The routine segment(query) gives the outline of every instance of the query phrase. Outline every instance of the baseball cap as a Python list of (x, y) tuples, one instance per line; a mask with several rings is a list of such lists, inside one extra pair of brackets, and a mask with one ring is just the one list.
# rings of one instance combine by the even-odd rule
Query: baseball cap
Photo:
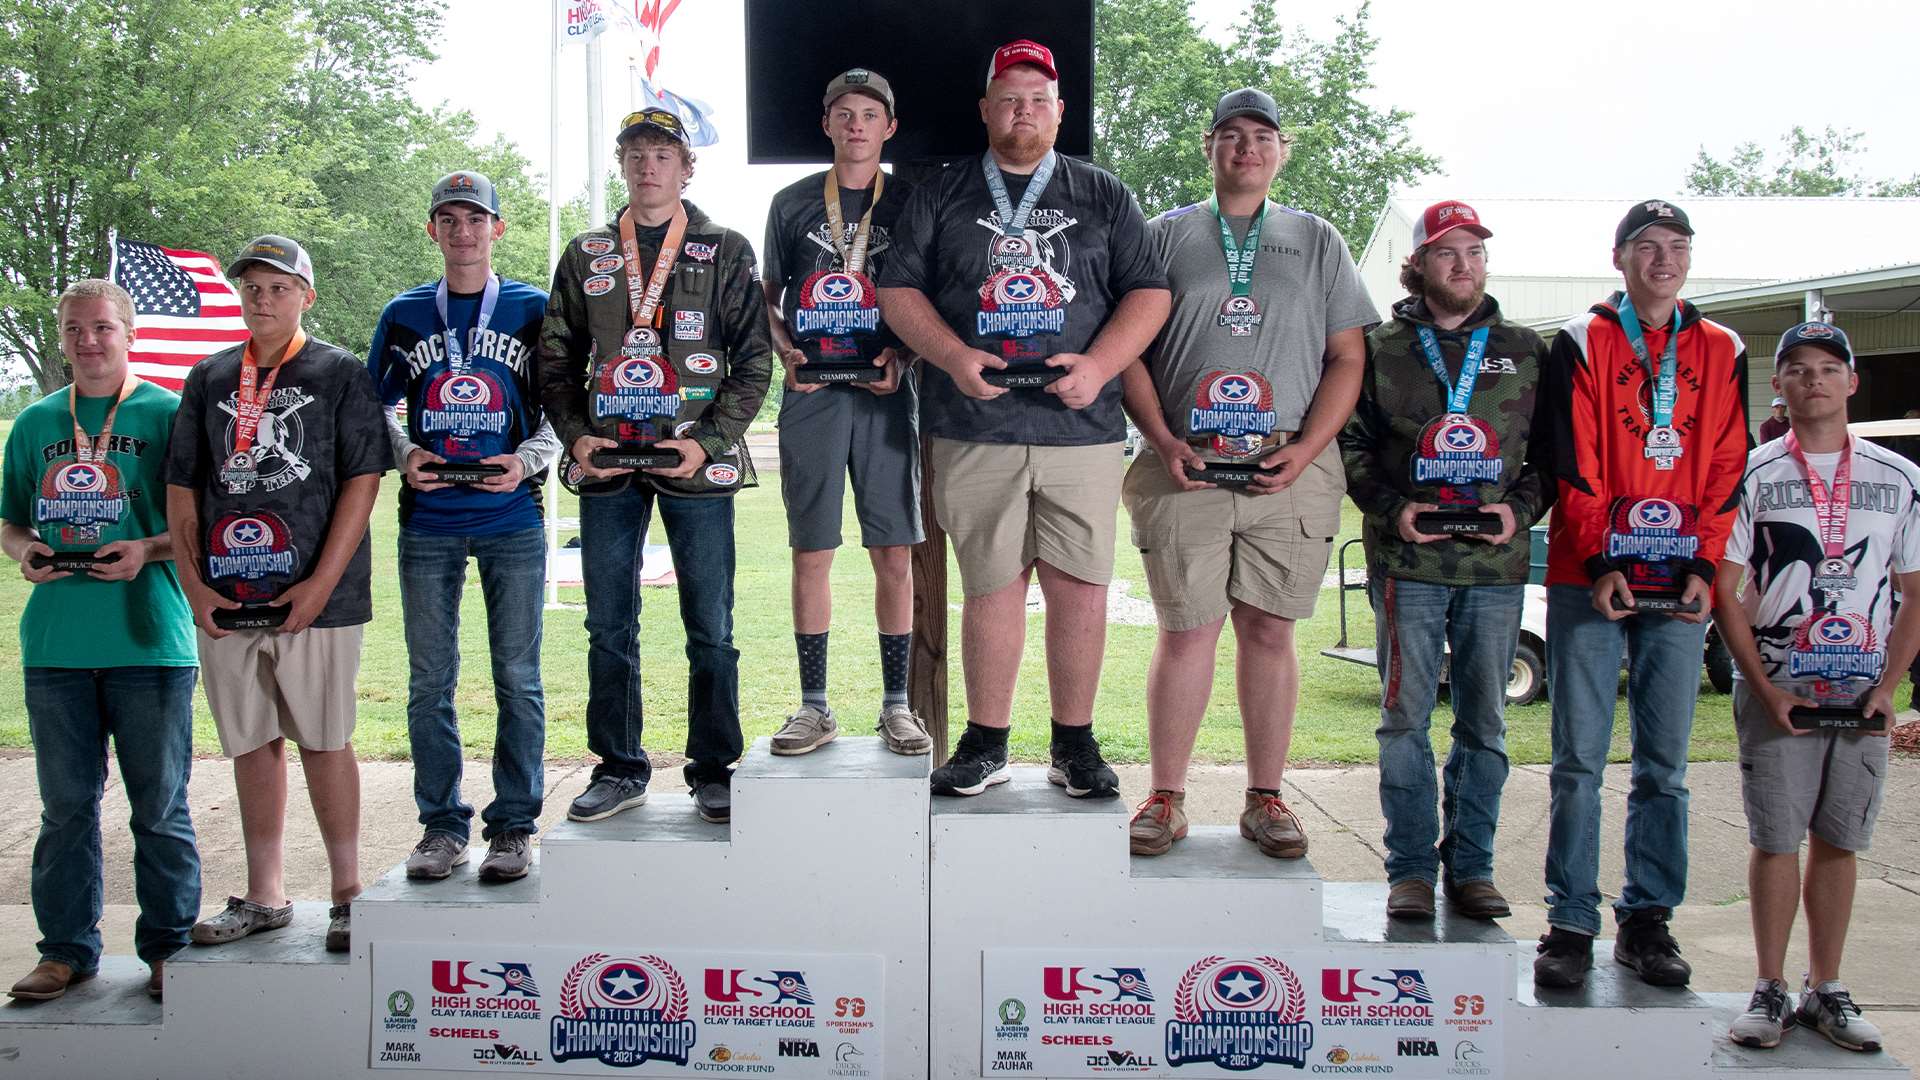
[(658, 108), (649, 108), (636, 111), (623, 118), (620, 131), (616, 138), (616, 146), (623, 145), (642, 130), (649, 128), (663, 132), (682, 144), (690, 145), (690, 137), (683, 121), (673, 112)]
[(250, 241), (230, 263), (227, 269), (227, 277), (237, 279), (251, 263), (259, 263), (277, 271), (303, 278), (311, 288), (315, 282), (312, 262), (307, 252), (296, 242), (283, 236), (267, 234)]
[(1263, 121), (1276, 129), (1280, 127), (1276, 103), (1270, 95), (1256, 88), (1249, 87), (1231, 91), (1221, 97), (1216, 104), (1209, 132), (1216, 129), (1227, 120), (1242, 116), (1250, 116)]
[(1808, 321), (1792, 327), (1782, 335), (1775, 353), (1776, 367), (1791, 350), (1801, 346), (1811, 346), (1822, 349), (1843, 360), (1851, 367), (1855, 362), (1847, 336), (1837, 326), (1817, 321)]
[(895, 99), (888, 80), (878, 73), (868, 69), (855, 67), (837, 75), (827, 86), (823, 100), (823, 107), (832, 105), (834, 101), (848, 93), (861, 93), (879, 100), (886, 106), (890, 118), (895, 113)]
[(429, 218), (444, 204), (459, 202), (471, 204), (495, 216), (499, 215), (499, 201), (493, 184), (488, 178), (477, 172), (463, 170), (451, 173), (439, 179), (434, 186), (429, 211)]
[(1439, 239), (1447, 233), (1458, 228), (1465, 228), (1482, 239), (1492, 237), (1491, 231), (1484, 226), (1473, 208), (1462, 202), (1450, 200), (1441, 202), (1428, 207), (1414, 226), (1413, 243), (1416, 249)]
[(1771, 401), (1770, 407), (1781, 407), (1785, 405), (1784, 397), (1775, 396)]
[(1681, 208), (1662, 200), (1654, 199), (1635, 204), (1616, 226), (1614, 245), (1616, 249), (1635, 239), (1649, 228), (1658, 225), (1670, 226), (1688, 236), (1695, 235), (1687, 215)]
[(1031, 64), (1041, 69), (1050, 79), (1057, 80), (1059, 76), (1052, 51), (1045, 46), (1027, 39), (1019, 39), (1001, 46), (993, 53), (987, 75), (987, 83), (991, 82), (1009, 68), (1021, 64)]

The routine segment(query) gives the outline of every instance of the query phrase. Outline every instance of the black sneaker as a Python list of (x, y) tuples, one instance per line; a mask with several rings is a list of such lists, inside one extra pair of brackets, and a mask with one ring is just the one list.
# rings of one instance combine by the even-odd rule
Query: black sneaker
[(585, 792), (570, 803), (568, 817), (572, 821), (587, 822), (605, 819), (624, 810), (642, 805), (647, 801), (647, 781), (639, 778), (605, 775), (594, 778)]
[(730, 821), (731, 799), (730, 785), (725, 782), (708, 780), (695, 783), (691, 792), (697, 813), (702, 820), (711, 823), (726, 823)]
[(929, 774), (932, 794), (955, 796), (978, 796), (990, 786), (1006, 783), (1010, 778), (1005, 745), (987, 746), (970, 731), (963, 733), (949, 759)]
[(1680, 947), (1668, 930), (1669, 909), (1649, 908), (1631, 912), (1619, 925), (1613, 952), (1615, 961), (1635, 970), (1643, 981), (1651, 985), (1667, 987), (1682, 987), (1688, 984), (1691, 974), (1691, 965), (1679, 957)]
[(1097, 741), (1089, 729), (1084, 736), (1064, 743), (1056, 741), (1051, 748), (1051, 765), (1048, 771), (1048, 781), (1062, 787), (1071, 798), (1115, 798), (1119, 793), (1117, 776), (1101, 757)]
[(1534, 963), (1534, 978), (1537, 986), (1553, 988), (1576, 988), (1582, 986), (1593, 965), (1592, 951), (1593, 937), (1559, 927), (1550, 927), (1549, 932), (1541, 937)]

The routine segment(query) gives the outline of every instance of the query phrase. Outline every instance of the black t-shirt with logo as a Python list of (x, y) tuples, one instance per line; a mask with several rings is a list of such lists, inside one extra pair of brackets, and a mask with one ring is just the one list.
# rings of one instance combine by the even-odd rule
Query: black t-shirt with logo
[[(219, 593), (245, 601), (260, 601), (307, 577), (327, 535), (342, 483), (353, 477), (385, 472), (393, 466), (382, 407), (366, 366), (346, 350), (309, 338), (299, 353), (282, 365), (259, 423), (252, 450), (252, 478), (241, 491), (221, 478), (233, 453), (242, 346), (222, 351), (193, 366), (185, 382), (169, 448), (166, 481), (196, 491), (203, 546), (202, 579)], [(341, 627), (371, 620), (370, 539), (365, 533), (315, 627)]]
[[(824, 203), (824, 183), (826, 171), (811, 175), (777, 192), (770, 204), (763, 248), (763, 280), (783, 286), (782, 316), (793, 329), (805, 286), (814, 275), (845, 269), (833, 241)], [(907, 181), (888, 176), (870, 226), (865, 275), (876, 284), (892, 244), (893, 232), (914, 188)], [(838, 193), (843, 224), (840, 243), (850, 247), (861, 219), (871, 202), (872, 188), (850, 189), (842, 187)], [(879, 348), (899, 346), (899, 340), (882, 322), (875, 337)]]
[[(1016, 339), (992, 335), (998, 326), (1029, 316), (1038, 325), (1048, 311), (1021, 312), (1002, 295), (998, 311), (983, 311), (982, 291), (1003, 241), (998, 212), (978, 156), (949, 163), (936, 182), (917, 189), (894, 228), (890, 254), (881, 270), (880, 287), (915, 288), (927, 295), (949, 327), (969, 345), (1002, 356), (1004, 344), (1015, 340), (1044, 354), (1085, 353), (1124, 294), (1139, 288), (1166, 289), (1166, 274), (1147, 237), (1144, 218), (1131, 193), (1117, 177), (1090, 164), (1059, 155), (1052, 178), (1029, 218), (1023, 247), (1041, 289), (1035, 305), (1065, 312), (1058, 331)], [(923, 391), (922, 422), (934, 436), (966, 441), (1037, 445), (1095, 445), (1124, 439), (1120, 379), (1112, 379), (1087, 409), (1071, 411), (1054, 396), (1035, 389), (1012, 390), (988, 402), (964, 397), (945, 373), (928, 365)], [(1010, 204), (1017, 209), (1030, 177), (1005, 173)], [(1018, 284), (1031, 289), (1031, 276)]]

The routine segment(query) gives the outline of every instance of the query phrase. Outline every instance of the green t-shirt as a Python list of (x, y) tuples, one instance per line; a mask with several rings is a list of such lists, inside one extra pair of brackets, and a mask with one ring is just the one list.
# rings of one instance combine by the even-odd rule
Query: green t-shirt
[[(113, 541), (151, 537), (166, 532), (164, 468), (178, 396), (144, 381), (120, 405), (103, 469), (78, 465), (74, 456), (70, 386), (41, 399), (20, 413), (7, 440), (0, 489), (0, 518), (11, 524), (35, 529), (50, 549), (90, 551)], [(79, 573), (34, 587), (20, 622), (22, 665), (32, 667), (93, 668), (136, 666), (194, 666), (197, 662), (192, 620), (172, 562), (148, 563), (131, 582), (104, 582)], [(97, 435), (114, 398), (80, 397), (77, 417), (89, 435)]]

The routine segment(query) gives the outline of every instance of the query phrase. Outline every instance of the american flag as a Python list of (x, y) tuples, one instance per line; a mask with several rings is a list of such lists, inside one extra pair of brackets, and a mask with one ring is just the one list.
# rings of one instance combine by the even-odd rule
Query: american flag
[(128, 291), (134, 300), (136, 337), (129, 355), (131, 372), (147, 380), (177, 392), (183, 385), (188, 369), (205, 357), (249, 338), (241, 313), (241, 301), (227, 281), (217, 260), (199, 251), (168, 249), (115, 235), (112, 240), (111, 280)]

